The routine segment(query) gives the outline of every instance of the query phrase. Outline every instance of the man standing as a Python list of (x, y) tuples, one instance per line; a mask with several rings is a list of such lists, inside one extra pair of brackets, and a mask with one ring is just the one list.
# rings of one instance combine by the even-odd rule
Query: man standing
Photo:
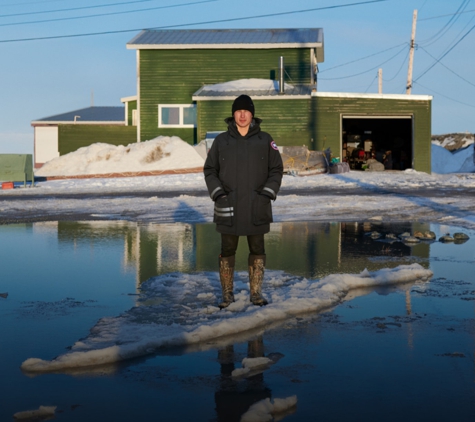
[(221, 309), (230, 305), (234, 300), (233, 288), (235, 256), (240, 236), (247, 236), (249, 251), (248, 264), (249, 268), (250, 300), (254, 305), (263, 306), (269, 302), (261, 295), (265, 264), (264, 234), (269, 232), (272, 215), (271, 200), (275, 200), (280, 187), (283, 174), (283, 163), (277, 147), (270, 135), (260, 129), (261, 119), (254, 117), (255, 108), (252, 99), (245, 94), (236, 98), (232, 106), (232, 117), (227, 118), (228, 130), (215, 138), (204, 165), (204, 174), (209, 193), (214, 203), (214, 221), (217, 230), (221, 235), (221, 252), (219, 258), (219, 271), (222, 290), (222, 302), (218, 305)]

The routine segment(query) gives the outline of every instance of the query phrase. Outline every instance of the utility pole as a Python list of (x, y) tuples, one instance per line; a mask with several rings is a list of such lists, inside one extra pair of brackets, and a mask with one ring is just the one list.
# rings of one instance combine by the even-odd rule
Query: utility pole
[(411, 38), (410, 51), (409, 58), (408, 73), (406, 89), (406, 94), (409, 95), (411, 94), (412, 85), (413, 63), (414, 59), (415, 41), (416, 28), (417, 16), (417, 10), (414, 10), (413, 14), (413, 18)]
[(383, 93), (383, 86), (382, 73), (382, 69), (381, 67), (378, 71), (378, 93), (381, 94)]

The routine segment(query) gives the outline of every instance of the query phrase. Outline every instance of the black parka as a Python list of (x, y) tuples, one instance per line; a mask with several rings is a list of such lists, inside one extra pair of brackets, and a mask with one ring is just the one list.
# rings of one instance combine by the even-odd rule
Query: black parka
[(254, 118), (246, 136), (242, 136), (237, 129), (234, 118), (230, 117), (225, 120), (228, 125), (228, 130), (215, 138), (204, 165), (204, 173), (207, 186), (211, 199), (215, 201), (213, 221), (217, 224), (216, 228), (219, 233), (242, 236), (267, 233), (270, 229), (270, 224), (273, 220), (270, 200), (275, 200), (280, 187), (283, 174), (283, 163), (277, 147), (269, 134), (260, 130), (261, 119)]

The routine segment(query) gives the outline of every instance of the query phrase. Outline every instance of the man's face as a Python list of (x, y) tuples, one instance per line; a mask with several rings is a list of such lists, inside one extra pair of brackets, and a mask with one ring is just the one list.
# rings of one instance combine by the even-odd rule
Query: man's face
[(234, 119), (238, 127), (245, 129), (249, 128), (250, 125), (253, 117), (251, 112), (247, 110), (238, 110), (234, 112)]

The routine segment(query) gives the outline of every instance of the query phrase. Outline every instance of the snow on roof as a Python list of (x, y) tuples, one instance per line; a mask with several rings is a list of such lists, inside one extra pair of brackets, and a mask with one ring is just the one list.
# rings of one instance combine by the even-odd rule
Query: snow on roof
[(213, 98), (221, 100), (226, 99), (233, 99), (242, 94), (246, 94), (253, 97), (272, 97), (279, 96), (279, 98), (287, 96), (302, 96), (309, 97), (314, 86), (308, 85), (293, 85), (284, 83), (284, 88), (285, 94), (279, 95), (279, 82), (274, 80), (266, 79), (250, 78), (252, 79), (243, 79), (211, 85), (205, 85), (193, 94), (192, 100), (214, 99)]

